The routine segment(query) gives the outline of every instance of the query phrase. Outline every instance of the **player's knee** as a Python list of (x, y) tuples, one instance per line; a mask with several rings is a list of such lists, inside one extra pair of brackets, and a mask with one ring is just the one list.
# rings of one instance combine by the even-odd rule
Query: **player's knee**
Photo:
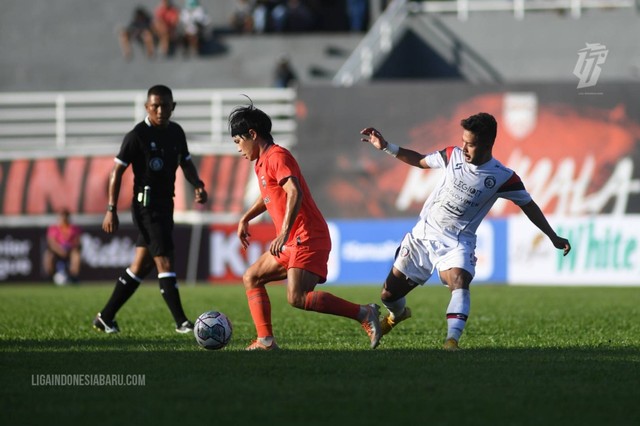
[(244, 272), (242, 279), (245, 290), (250, 290), (264, 286), (264, 281), (258, 274), (257, 275), (251, 267)]
[(305, 309), (305, 294), (301, 294), (290, 292), (287, 295), (287, 300), (290, 305), (298, 309)]
[(256, 283), (257, 281), (255, 276), (248, 270), (243, 274), (242, 278), (243, 284), (245, 288), (245, 290), (249, 290), (253, 289), (257, 287)]
[(443, 280), (446, 284), (451, 290), (462, 289), (469, 289), (470, 284), (473, 278), (471, 274), (464, 270), (460, 269), (454, 269), (447, 275), (445, 280)]

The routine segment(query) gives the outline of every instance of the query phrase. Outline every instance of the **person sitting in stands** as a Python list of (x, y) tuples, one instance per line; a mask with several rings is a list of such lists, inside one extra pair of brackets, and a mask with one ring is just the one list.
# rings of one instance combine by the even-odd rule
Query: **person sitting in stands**
[(44, 255), (44, 268), (46, 275), (58, 284), (62, 285), (68, 282), (77, 283), (81, 265), (81, 243), (80, 238), (82, 230), (79, 226), (71, 223), (69, 210), (63, 208), (59, 215), (59, 222), (48, 227), (46, 236), (47, 246)]
[(147, 58), (153, 58), (155, 54), (154, 36), (152, 29), (152, 21), (151, 16), (147, 10), (141, 6), (135, 8), (131, 21), (127, 26), (120, 31), (119, 36), (120, 44), (124, 58), (129, 61), (132, 57), (132, 41), (140, 42), (144, 47)]

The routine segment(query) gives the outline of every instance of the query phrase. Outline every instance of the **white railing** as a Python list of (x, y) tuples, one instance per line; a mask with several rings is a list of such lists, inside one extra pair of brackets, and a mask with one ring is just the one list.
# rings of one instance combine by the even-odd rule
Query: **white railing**
[(422, 1), (410, 2), (408, 6), (412, 13), (456, 13), (459, 19), (463, 21), (469, 19), (469, 12), (512, 11), (515, 19), (524, 19), (526, 11), (540, 11), (544, 10), (559, 11), (567, 10), (573, 18), (580, 18), (584, 9), (623, 8), (637, 8), (636, 0), (441, 0), (437, 1)]
[[(79, 154), (114, 154), (118, 150), (124, 135), (145, 117), (146, 91), (99, 91), (88, 92), (0, 93), (0, 159), (23, 157), (35, 158), (46, 156), (62, 157)], [(288, 146), (296, 144), (295, 93), (293, 89), (255, 89), (195, 90), (173, 90), (177, 105), (172, 119), (181, 124), (187, 135), (190, 151), (195, 154), (235, 152), (235, 147), (231, 142), (227, 127), (228, 115), (234, 107), (248, 104), (247, 95), (256, 106), (271, 116), (273, 124), (272, 134), (279, 144)]]

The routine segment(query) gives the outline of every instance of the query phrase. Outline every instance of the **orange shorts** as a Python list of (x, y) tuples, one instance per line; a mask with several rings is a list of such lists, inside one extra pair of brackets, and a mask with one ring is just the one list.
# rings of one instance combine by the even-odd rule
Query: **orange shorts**
[(304, 269), (320, 277), (319, 284), (326, 282), (328, 272), (327, 267), (330, 250), (324, 249), (315, 249), (308, 246), (298, 245), (296, 246), (286, 246), (285, 250), (281, 252), (279, 256), (275, 258), (277, 262), (287, 269), (294, 268)]

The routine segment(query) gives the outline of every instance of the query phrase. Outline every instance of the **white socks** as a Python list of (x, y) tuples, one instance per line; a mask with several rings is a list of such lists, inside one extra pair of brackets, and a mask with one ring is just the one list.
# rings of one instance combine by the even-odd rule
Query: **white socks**
[(456, 289), (451, 292), (451, 299), (446, 311), (447, 325), (448, 330), (446, 339), (454, 339), (458, 342), (463, 332), (470, 310), (470, 291), (467, 289)]
[(393, 320), (397, 316), (401, 315), (404, 311), (406, 303), (406, 297), (402, 297), (396, 301), (390, 302), (382, 302), (385, 307), (389, 310), (390, 314), (390, 318)]

